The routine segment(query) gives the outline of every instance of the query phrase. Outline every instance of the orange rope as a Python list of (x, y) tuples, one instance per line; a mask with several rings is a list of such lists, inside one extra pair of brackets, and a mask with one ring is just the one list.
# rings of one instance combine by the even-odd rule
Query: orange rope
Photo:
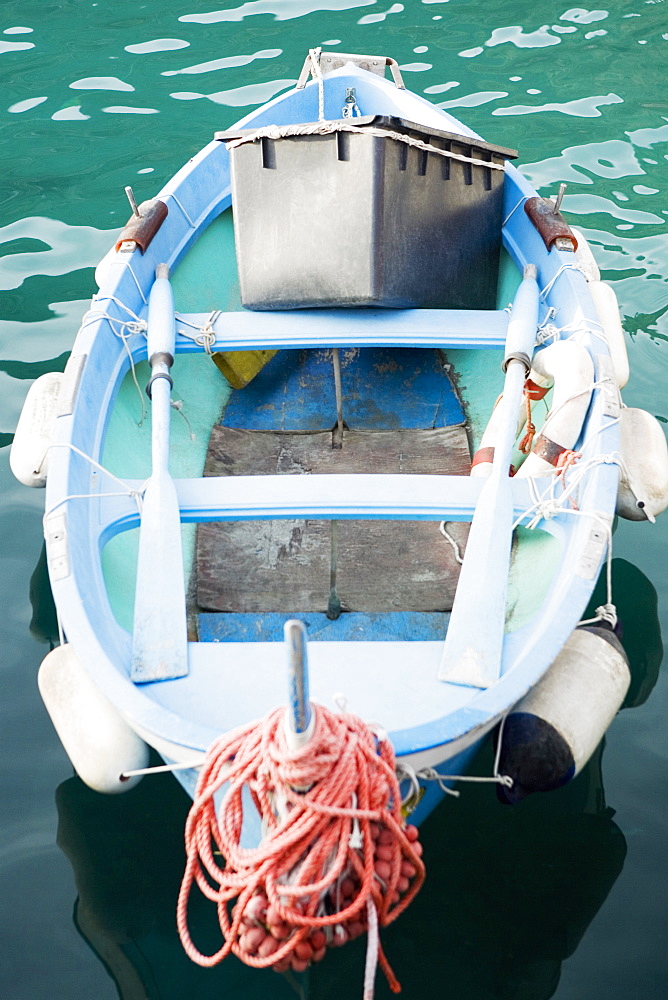
[[(367, 899), (373, 899), (380, 927), (388, 925), (409, 905), (423, 883), (425, 871), (416, 827), (404, 827), (393, 749), (388, 739), (379, 740), (358, 717), (312, 705), (316, 718), (314, 735), (305, 747), (293, 752), (288, 748), (284, 730), (285, 709), (276, 709), (263, 720), (223, 736), (211, 747), (200, 775), (185, 832), (187, 862), (178, 902), (177, 921), (181, 941), (190, 959), (203, 966), (214, 966), (232, 952), (250, 966), (302, 970), (325, 954), (326, 946), (343, 943), (367, 930)], [(188, 900), (194, 883), (217, 907), (223, 945), (214, 955), (203, 955), (191, 939), (187, 917)], [(247, 787), (267, 833), (256, 848), (240, 846), (243, 817), (242, 788)], [(378, 942), (378, 957), (393, 991), (401, 990)], [(214, 797), (226, 785), (217, 816)]]
[(519, 445), (519, 450), (524, 454), (529, 454), (533, 444), (536, 428), (532, 421), (531, 398), (532, 400), (531, 391), (525, 387), (524, 394), (526, 405), (526, 432)]
[(577, 452), (570, 449), (565, 449), (559, 456), (555, 466), (558, 472), (558, 475), (563, 476), (567, 470), (573, 466), (581, 457), (581, 452)]

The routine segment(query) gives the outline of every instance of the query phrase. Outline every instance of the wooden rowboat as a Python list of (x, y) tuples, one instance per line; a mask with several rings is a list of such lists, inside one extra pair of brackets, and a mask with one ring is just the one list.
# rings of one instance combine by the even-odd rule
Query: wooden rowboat
[[(311, 53), (299, 84), (206, 144), (133, 218), (97, 271), (99, 291), (84, 319), (63, 376), (49, 376), (27, 405), (12, 464), (24, 480), (46, 485), (45, 530), (50, 577), (64, 640), (45, 660), (39, 684), (55, 724), (79, 774), (95, 789), (117, 792), (135, 783), (153, 747), (191, 794), (209, 745), (288, 701), (285, 662), (292, 670), (291, 732), (307, 732), (310, 703), (350, 711), (390, 735), (405, 798), (417, 824), (434, 807), (493, 728), (505, 726), (492, 779), (508, 799), (563, 783), (585, 763), (622, 700), (629, 673), (613, 627), (612, 599), (587, 628), (578, 628), (609, 550), (615, 510), (650, 519), (666, 505), (663, 491), (631, 471), (627, 438), (654, 432), (627, 419), (619, 394), (628, 374), (618, 313), (585, 242), (509, 163), (514, 151), (485, 142), (453, 117), (406, 90), (394, 65), (392, 81), (382, 76), (389, 59)], [(526, 719), (548, 739), (548, 758), (536, 762)], [(149, 382), (151, 417), (143, 415), (145, 382)]]

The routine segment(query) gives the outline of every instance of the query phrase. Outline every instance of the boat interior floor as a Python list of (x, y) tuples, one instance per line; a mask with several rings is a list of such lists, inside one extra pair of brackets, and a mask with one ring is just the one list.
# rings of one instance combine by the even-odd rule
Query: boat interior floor
[[(308, 615), (307, 629), (311, 638), (443, 638), (454, 594), (469, 524), (450, 524), (448, 531), (456, 545), (442, 534), (436, 521), (268, 520), (260, 521), (203, 523), (198, 526), (196, 556), (196, 597), (199, 638), (216, 641), (275, 641), (282, 638), (282, 622), (296, 615)], [(336, 404), (331, 351), (281, 351), (246, 389), (234, 393), (224, 415), (224, 423), (212, 428), (204, 476), (302, 474), (379, 473), (466, 475), (470, 472), (470, 453), (463, 412), (440, 355), (430, 350), (355, 349), (340, 352), (344, 426), (341, 447), (336, 447)]]

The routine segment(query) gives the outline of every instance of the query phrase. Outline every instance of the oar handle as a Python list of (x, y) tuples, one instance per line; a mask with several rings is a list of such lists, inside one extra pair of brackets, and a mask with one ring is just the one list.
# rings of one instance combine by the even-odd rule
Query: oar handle
[(535, 265), (529, 264), (524, 267), (523, 277), (514, 298), (507, 332), (503, 366), (503, 370), (507, 371), (509, 363), (513, 360), (523, 362), (527, 375), (531, 367), (531, 357), (534, 349), (538, 314), (539, 292), (537, 281), (537, 269)]
[(539, 309), (539, 292), (536, 265), (529, 264), (524, 268), (523, 279), (518, 287), (513, 303), (506, 340), (503, 365), (505, 377), (502, 399), (499, 405), (503, 407), (499, 436), (494, 448), (493, 475), (507, 477), (516, 433), (516, 415), (520, 404), (525, 379), (531, 369), (531, 361), (534, 349)]
[(169, 279), (169, 269), (167, 264), (162, 263), (156, 267), (156, 277), (150, 292), (148, 307), (147, 351), (151, 372), (151, 378), (146, 390), (151, 397), (151, 384), (158, 378), (165, 378), (171, 386), (172, 382), (170, 372), (174, 359), (176, 329), (173, 293)]

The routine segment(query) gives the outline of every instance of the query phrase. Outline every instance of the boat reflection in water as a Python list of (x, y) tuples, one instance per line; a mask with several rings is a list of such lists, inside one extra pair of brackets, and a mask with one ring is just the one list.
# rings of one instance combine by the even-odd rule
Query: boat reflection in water
[[(275, 972), (248, 968), (233, 957), (209, 971), (192, 963), (182, 949), (176, 927), (176, 900), (184, 865), (183, 830), (190, 800), (171, 775), (157, 775), (122, 796), (105, 796), (91, 790), (76, 776), (64, 782), (57, 788), (58, 844), (72, 864), (78, 895), (74, 910), (74, 924), (114, 979), (120, 1000), (206, 1000), (218, 995), (251, 1000), (270, 997), (279, 1000), (294, 996), (293, 986)], [(200, 947), (213, 951), (218, 946), (215, 916), (200, 898), (193, 900), (191, 922)]]
[[(382, 933), (385, 949), (407, 997), (432, 995), (434, 982), (446, 975), (455, 996), (541, 1000), (553, 996), (562, 963), (573, 951), (622, 870), (627, 844), (605, 803), (601, 778), (601, 750), (571, 786), (511, 808), (498, 804), (491, 788), (467, 787), (459, 802), (439, 810), (421, 829), (428, 869), (428, 885), (401, 919)], [(59, 817), (58, 843), (72, 864), (79, 896), (74, 911), (75, 924), (115, 980), (121, 1000), (178, 1000), (212, 996), (284, 998), (307, 994), (311, 999), (361, 995), (364, 961), (363, 939), (329, 954), (320, 966), (292, 980), (271, 971), (250, 969), (232, 957), (209, 971), (190, 962), (181, 948), (175, 924), (176, 899), (184, 862), (182, 831), (190, 801), (172, 778), (157, 775), (123, 796), (106, 797), (91, 791), (76, 776), (61, 784), (56, 792)], [(193, 900), (191, 927), (199, 946), (212, 953), (219, 944), (217, 922), (211, 905), (200, 898)], [(377, 998), (390, 994), (381, 976), (377, 980)]]
[[(603, 742), (585, 769), (570, 785), (548, 794), (534, 795), (516, 807), (500, 805), (491, 786), (463, 785), (460, 800), (438, 810), (420, 829), (428, 871), (427, 886), (402, 918), (383, 932), (383, 944), (407, 998), (432, 996), (435, 983), (446, 980), (451, 996), (512, 1000), (546, 1000), (556, 992), (562, 962), (571, 955), (621, 872), (626, 852), (626, 841), (605, 801), (602, 774)], [(59, 785), (56, 795), (59, 818), (58, 843), (72, 864), (79, 896), (74, 911), (75, 924), (115, 981), (121, 1000), (208, 1000), (215, 996), (282, 999), (298, 996), (326, 1000), (361, 994), (365, 943), (362, 938), (328, 955), (323, 963), (299, 977), (248, 968), (232, 957), (209, 971), (190, 962), (180, 946), (175, 921), (176, 900), (184, 863), (183, 830), (190, 800), (170, 775), (155, 775), (123, 796), (104, 796), (89, 790), (76, 776)], [(625, 707), (641, 705), (655, 685), (662, 654), (654, 588), (636, 568), (622, 560), (613, 560), (614, 589), (633, 677)], [(199, 896), (191, 901), (191, 927), (199, 947), (212, 953), (219, 945), (217, 921), (211, 904)], [(488, 741), (478, 757), (476, 772), (489, 775), (494, 747)], [(391, 996), (382, 976), (378, 976), (376, 997)]]

